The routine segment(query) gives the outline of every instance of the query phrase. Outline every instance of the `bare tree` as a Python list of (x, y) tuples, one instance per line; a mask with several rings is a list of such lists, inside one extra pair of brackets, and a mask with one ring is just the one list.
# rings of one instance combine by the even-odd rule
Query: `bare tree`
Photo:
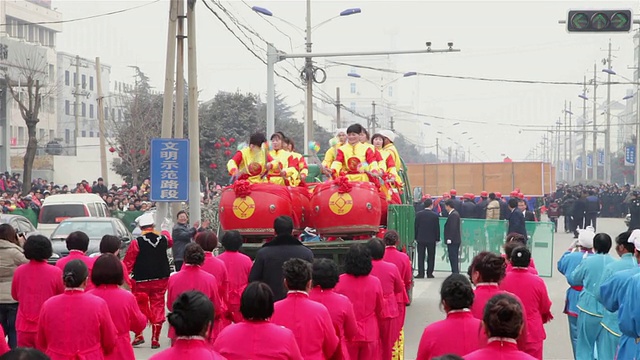
[(19, 53), (12, 57), (12, 62), (4, 73), (4, 77), (9, 93), (17, 104), (27, 128), (28, 139), (23, 161), (23, 193), (29, 193), (31, 185), (33, 165), (38, 147), (37, 126), (43, 100), (54, 95), (56, 88), (55, 78), (48, 76), (48, 63), (45, 50), (38, 51), (34, 46), (32, 50), (21, 48)]

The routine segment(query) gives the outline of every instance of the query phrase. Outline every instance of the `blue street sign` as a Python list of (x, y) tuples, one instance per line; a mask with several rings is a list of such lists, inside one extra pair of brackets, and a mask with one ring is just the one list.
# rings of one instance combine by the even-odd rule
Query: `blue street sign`
[(602, 150), (598, 150), (598, 166), (604, 166), (604, 162), (605, 158), (604, 155), (604, 151)]
[(164, 202), (171, 202), (188, 201), (189, 187), (189, 140), (185, 139), (170, 139), (156, 138), (151, 140), (151, 201)]
[(625, 166), (634, 166), (635, 162), (636, 155), (636, 151), (635, 146), (631, 145), (632, 146), (626, 146), (625, 149)]
[(592, 154), (588, 154), (587, 157), (587, 168), (592, 168), (593, 166), (593, 156)]
[(582, 157), (578, 157), (576, 160), (576, 169), (578, 170), (582, 170)]

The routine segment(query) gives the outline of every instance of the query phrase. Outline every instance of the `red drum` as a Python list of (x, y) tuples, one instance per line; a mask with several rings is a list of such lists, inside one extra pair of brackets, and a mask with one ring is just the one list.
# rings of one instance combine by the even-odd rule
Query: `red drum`
[(311, 195), (309, 191), (306, 187), (288, 187), (295, 204), (299, 203), (299, 208), (296, 206), (294, 210), (300, 220), (300, 223), (298, 229), (303, 230), (307, 227), (314, 227), (310, 219), (311, 207), (310, 203)]
[(380, 224), (381, 214), (380, 198), (377, 189), (374, 184), (367, 182), (349, 182), (344, 176), (337, 180), (317, 185), (311, 199), (311, 219), (318, 233), (324, 236), (330, 236), (366, 234), (374, 234), (378, 232)]
[(387, 201), (386, 197), (382, 192), (378, 192), (380, 200), (381, 215), (380, 224), (385, 226), (387, 225), (388, 205), (389, 205)]
[(286, 215), (294, 218), (294, 225), (300, 226), (300, 214), (293, 211), (296, 206), (301, 211), (302, 204), (299, 200), (295, 206), (290, 191), (284, 186), (266, 183), (256, 184), (251, 184), (245, 180), (239, 180), (231, 186), (225, 188), (221, 194), (219, 214), (222, 230), (237, 230), (244, 236), (272, 236), (274, 232), (273, 227), (274, 221), (278, 216)]

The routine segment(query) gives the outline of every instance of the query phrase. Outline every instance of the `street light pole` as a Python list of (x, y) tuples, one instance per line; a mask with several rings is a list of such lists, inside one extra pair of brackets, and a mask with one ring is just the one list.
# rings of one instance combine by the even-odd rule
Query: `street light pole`
[(567, 154), (568, 156), (567, 137), (568, 130), (567, 127), (567, 122), (566, 101), (565, 99), (564, 106), (564, 131), (563, 142), (564, 146), (563, 157), (563, 179), (568, 182)]
[(636, 75), (636, 98), (635, 96), (636, 104), (636, 138), (635, 161), (635, 183), (636, 187), (640, 185), (640, 165), (638, 151), (640, 151), (640, 29), (638, 29), (638, 34), (636, 35), (638, 39), (638, 43), (636, 48), (637, 54), (636, 53), (638, 64), (637, 62)]
[[(587, 162), (586, 139), (586, 133), (582, 133), (582, 153), (581, 157), (582, 161), (581, 178), (582, 180), (586, 181), (588, 177), (587, 172), (588, 172), (587, 167)], [(582, 114), (583, 122), (583, 131), (586, 130), (587, 114), (586, 116), (587, 108), (587, 103), (586, 90), (587, 92), (586, 83), (586, 75), (584, 75), (583, 84), (583, 92), (582, 96), (583, 102), (583, 116)]]
[[(314, 78), (312, 59), (310, 55), (305, 57), (306, 91), (306, 114), (304, 132), (304, 153), (308, 154), (309, 148), (307, 145), (313, 138), (313, 76)], [(306, 19), (306, 51), (309, 55), (312, 51), (311, 32), (311, 0), (306, 0), (306, 7), (307, 12)], [(267, 136), (270, 136), (270, 132)]]
[(597, 128), (597, 102), (596, 104), (597, 99), (596, 95), (597, 87), (597, 65), (598, 64), (594, 63), (593, 91), (593, 133), (592, 156), (592, 179), (597, 181), (598, 177), (598, 166), (597, 143), (597, 133), (595, 132)]
[(571, 169), (571, 177), (570, 177), (572, 182), (575, 181), (575, 166), (574, 162), (575, 160), (573, 156), (573, 137), (572, 120), (572, 116), (573, 114), (571, 110), (572, 108), (572, 103), (570, 100), (569, 105), (569, 161)]
[[(277, 60), (277, 51), (273, 44), (269, 43), (267, 45), (267, 103), (266, 105), (267, 109), (267, 113), (266, 136), (269, 137), (275, 132), (275, 87), (274, 76), (275, 72), (274, 68)], [(304, 146), (305, 150), (308, 146)]]
[(607, 112), (606, 123), (604, 165), (604, 181), (609, 184), (611, 180), (610, 173), (611, 175), (610, 162), (610, 127), (611, 113), (610, 109), (611, 101), (610, 97), (611, 93), (611, 53), (612, 49), (611, 45), (611, 41), (609, 39), (607, 64), (608, 68), (607, 77)]

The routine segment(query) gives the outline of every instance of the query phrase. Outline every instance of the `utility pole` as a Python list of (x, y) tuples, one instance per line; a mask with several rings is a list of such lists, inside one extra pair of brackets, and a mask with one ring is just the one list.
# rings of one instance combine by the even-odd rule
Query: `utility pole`
[[(163, 101), (163, 105), (161, 133), (161, 138), (171, 138), (173, 125), (173, 97), (175, 70), (176, 53), (177, 9), (177, 0), (170, 0), (170, 8), (168, 29), (167, 42), (167, 50), (165, 62), (165, 75)], [(168, 213), (169, 206), (167, 202), (159, 202), (157, 205), (157, 211), (155, 220), (156, 224), (161, 224), (165, 219), (171, 217)]]
[[(313, 140), (313, 91), (314, 73), (312, 60), (312, 56), (305, 57), (306, 100), (307, 112), (305, 120), (306, 125), (304, 128), (304, 145), (309, 144), (309, 142)], [(311, 0), (306, 0), (306, 53), (312, 53), (311, 24)], [(308, 154), (308, 146), (304, 146), (305, 154)]]
[[(561, 166), (560, 145), (561, 124), (560, 118), (558, 118), (558, 120), (556, 124), (556, 128), (557, 128), (555, 135), (556, 135), (556, 166), (558, 170), (562, 170), (562, 172), (564, 168), (562, 164)], [(557, 174), (557, 177), (563, 178), (561, 171)]]
[(376, 104), (374, 100), (372, 103), (372, 111), (370, 127), (368, 131), (369, 131), (369, 135), (371, 136), (375, 133), (376, 125)]
[(609, 38), (608, 50), (607, 65), (609, 71), (607, 75), (607, 111), (606, 124), (604, 158), (604, 181), (609, 184), (611, 180), (610, 157), (610, 129), (611, 113), (610, 109), (611, 105), (611, 63), (612, 62), (611, 55), (612, 48), (611, 47), (611, 41)]
[(636, 35), (638, 42), (636, 49), (636, 54), (638, 61), (636, 71), (636, 92), (635, 96), (636, 106), (636, 134), (635, 157), (635, 183), (636, 187), (640, 185), (640, 157), (638, 153), (640, 150), (640, 29), (638, 29), (638, 33)]
[(593, 92), (593, 120), (592, 127), (593, 125), (592, 152), (592, 179), (597, 181), (598, 177), (598, 165), (597, 142), (597, 132), (596, 134), (597, 126), (597, 99), (596, 95), (597, 87), (597, 65), (598, 64), (594, 63)]
[(439, 156), (439, 138), (436, 138), (436, 163), (440, 163)]
[(451, 146), (449, 146), (448, 151), (448, 162), (451, 163), (452, 163), (452, 150)]
[[(200, 186), (200, 169), (199, 136), (198, 95), (197, 70), (196, 33), (195, 0), (187, 0), (187, 7), (188, 43), (188, 96), (188, 125), (189, 137), (192, 142), (189, 147), (190, 158), (189, 175), (189, 216), (192, 222), (201, 221)], [(309, 146), (304, 146), (305, 150)]]
[(569, 169), (567, 167), (568, 146), (567, 139), (568, 130), (567, 125), (567, 111), (566, 113), (567, 103), (565, 99), (563, 112), (564, 114), (564, 131), (563, 142), (564, 146), (563, 157), (563, 179), (568, 182), (569, 178), (568, 173)]
[(103, 108), (103, 100), (101, 76), (101, 71), (100, 58), (96, 57), (95, 61), (96, 73), (97, 97), (97, 113), (99, 124), (99, 130), (100, 134), (99, 138), (100, 148), (101, 174), (105, 184), (108, 186), (108, 175), (106, 154), (105, 133), (104, 115)]
[(336, 87), (336, 128), (339, 129), (341, 128), (341, 116), (340, 111), (341, 113), (340, 93), (340, 88), (338, 87)]
[(569, 105), (569, 164), (571, 168), (571, 176), (570, 178), (573, 183), (575, 180), (575, 166), (574, 162), (575, 162), (573, 154), (573, 135), (574, 133), (572, 127), (572, 104), (570, 100)]
[[(275, 131), (275, 82), (274, 78), (275, 70), (275, 64), (277, 61), (277, 51), (272, 43), (267, 43), (267, 104), (266, 108), (267, 114), (266, 135), (268, 139)], [(306, 130), (304, 136), (305, 140), (305, 144), (308, 144)], [(306, 155), (308, 146), (304, 146)]]
[[(581, 180), (586, 181), (588, 177), (587, 172), (587, 161), (586, 140), (586, 136), (587, 136), (586, 132), (583, 132), (582, 137), (582, 152), (581, 156), (582, 162), (581, 176)], [(582, 114), (583, 122), (583, 131), (586, 131), (587, 115), (587, 103), (586, 92), (587, 90), (586, 75), (584, 75), (583, 84), (583, 116)]]
[[(75, 96), (74, 108), (75, 128), (74, 135), (74, 139), (75, 155), (78, 155), (78, 150), (77, 146), (80, 129), (79, 128), (80, 104), (81, 106), (80, 97), (82, 96), (86, 96), (89, 94), (85, 91), (80, 89), (80, 80), (81, 82), (80, 67), (81, 67), (79, 55), (76, 55), (75, 64), (70, 64), (75, 66), (76, 70), (74, 78), (75, 82), (75, 89), (72, 94)], [(86, 65), (82, 65), (82, 67), (86, 67)]]
[(391, 131), (395, 131), (394, 126), (394, 122), (395, 124), (393, 117), (394, 116), (390, 116), (390, 129)]
[[(184, 23), (185, 17), (184, 0), (178, 0), (177, 7), (177, 59), (175, 103), (175, 120), (174, 137), (178, 139), (184, 138), (184, 38), (186, 37), (184, 34)], [(181, 209), (181, 204), (176, 202), (171, 204), (171, 213), (175, 216)]]

